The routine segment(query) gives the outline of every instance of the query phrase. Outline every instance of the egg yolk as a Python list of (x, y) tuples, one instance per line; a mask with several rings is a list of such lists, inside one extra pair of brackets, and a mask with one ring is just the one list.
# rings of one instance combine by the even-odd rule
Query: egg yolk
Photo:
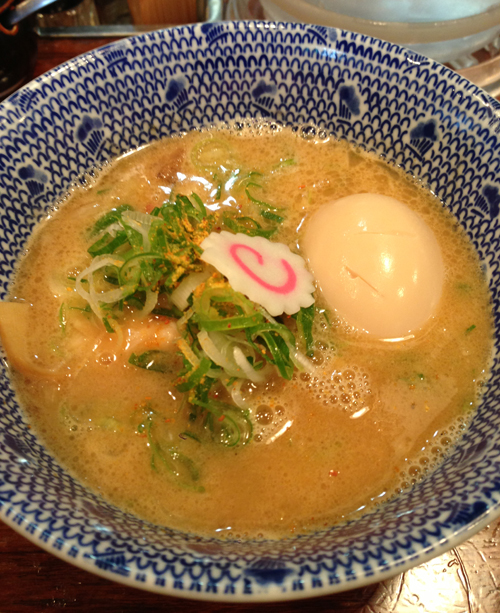
[(376, 194), (358, 194), (342, 198), (323, 206), (307, 221), (302, 246), (318, 285), (326, 301), (348, 325), (382, 339), (394, 339), (403, 338), (422, 328), (435, 312), (442, 292), (444, 269), (440, 247), (433, 232), (421, 218), (404, 204), (393, 198)]

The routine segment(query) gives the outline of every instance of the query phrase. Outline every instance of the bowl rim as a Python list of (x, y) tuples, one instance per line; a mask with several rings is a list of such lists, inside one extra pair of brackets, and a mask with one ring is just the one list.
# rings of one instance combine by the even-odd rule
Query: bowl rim
[(260, 592), (250, 595), (240, 593), (232, 594), (213, 594), (205, 592), (200, 592), (187, 593), (171, 587), (162, 587), (153, 583), (149, 584), (144, 584), (133, 579), (114, 575), (95, 566), (89, 559), (81, 557), (75, 559), (68, 556), (68, 552), (53, 547), (53, 543), (56, 539), (45, 541), (39, 540), (43, 530), (37, 530), (38, 534), (26, 531), (26, 526), (20, 525), (4, 515), (5, 505), (0, 510), (0, 520), (20, 535), (41, 549), (65, 562), (97, 576), (119, 584), (168, 597), (172, 597), (200, 602), (215, 602), (241, 604), (252, 602), (258, 603), (296, 601), (323, 597), (365, 587), (372, 584), (386, 581), (411, 569), (426, 563), (457, 547), (488, 526), (492, 521), (500, 517), (500, 504), (492, 516), (488, 514), (470, 526), (460, 530), (440, 546), (422, 555), (418, 555), (418, 564), (411, 558), (404, 563), (382, 571), (375, 581), (372, 577), (363, 576), (350, 583), (340, 583), (333, 586), (329, 585), (321, 588), (306, 588), (302, 591), (293, 592), (288, 590), (284, 593), (274, 589), (271, 593)]
[[(68, 543), (61, 550), (53, 547), (56, 536), (46, 541), (40, 539), (42, 530), (38, 528), (35, 532), (27, 532), (27, 522), (20, 523), (10, 516), (16, 510), (5, 503), (0, 506), (0, 519), (10, 527), (33, 543), (59, 558), (91, 573), (119, 583), (148, 591), (191, 600), (226, 602), (270, 602), (302, 599), (327, 595), (361, 587), (390, 578), (440, 555), (460, 544), (485, 527), (493, 520), (500, 516), (500, 501), (489, 507), (487, 511), (470, 524), (457, 529), (435, 546), (422, 550), (399, 564), (395, 563), (384, 569), (378, 568), (375, 576), (358, 576), (352, 582), (329, 585), (312, 590), (306, 586), (303, 590), (295, 592), (287, 590), (284, 594), (279, 588), (247, 595), (238, 593), (234, 594), (187, 593), (176, 589), (170, 585), (166, 587), (158, 586), (153, 583), (142, 583), (131, 577), (122, 577), (96, 567), (92, 560), (80, 556), (76, 559), (68, 556)], [(2, 117), (1, 110), (12, 103), (13, 98), (38, 88), (63, 72), (98, 58), (103, 49), (123, 46), (124, 40), (118, 40), (80, 55), (50, 70), (24, 86), (14, 94), (0, 103), (0, 130)], [(125, 39), (126, 45), (140, 44), (144, 41), (175, 31), (184, 31), (188, 37), (192, 28), (202, 29), (203, 23), (192, 26), (179, 26), (155, 31)], [(271, 28), (302, 31), (304, 24), (248, 21), (244, 23), (256, 29)], [(454, 85), (461, 87), (471, 96), (480, 95), (490, 100), (488, 94), (456, 73), (448, 69), (449, 74), (454, 74)], [(364, 40), (370, 37), (345, 31), (336, 30), (343, 37), (351, 36), (351, 40)], [(392, 53), (401, 54), (406, 50), (396, 44), (386, 43)], [(222, 27), (233, 27), (242, 22), (222, 22)], [(433, 65), (438, 65), (435, 61), (429, 60)], [(495, 111), (496, 115), (500, 118), (500, 113)], [(379, 43), (379, 39), (370, 39)]]

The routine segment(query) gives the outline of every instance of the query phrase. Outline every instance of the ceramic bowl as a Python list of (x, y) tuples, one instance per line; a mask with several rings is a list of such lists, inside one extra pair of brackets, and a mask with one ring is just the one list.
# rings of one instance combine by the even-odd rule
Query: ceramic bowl
[[(500, 199), (500, 104), (447, 68), (400, 47), (365, 36), (311, 25), (243, 22), (227, 22), (176, 28), (124, 40), (77, 58), (30, 83), (0, 106), (0, 263), (1, 297), (5, 299), (15, 266), (36, 223), (71, 184), (100, 163), (163, 136), (219, 121), (231, 123), (262, 116), (278, 124), (299, 124), (347, 140), (377, 154), (419, 178), (444, 201), (465, 228), (481, 256), (491, 289), (497, 330), (500, 324), (499, 298), (500, 276), (499, 213)], [(19, 407), (5, 370), (0, 374), (0, 518), (24, 536), (67, 561), (104, 577), (140, 588), (183, 597), (237, 601), (293, 599), (345, 590), (388, 578), (456, 546), (500, 514), (500, 443), (499, 366), (496, 351), (486, 394), (465, 435), (441, 465), (410, 490), (356, 521), (317, 533), (279, 541), (221, 542), (151, 525), (111, 505), (73, 479), (38, 441)]]

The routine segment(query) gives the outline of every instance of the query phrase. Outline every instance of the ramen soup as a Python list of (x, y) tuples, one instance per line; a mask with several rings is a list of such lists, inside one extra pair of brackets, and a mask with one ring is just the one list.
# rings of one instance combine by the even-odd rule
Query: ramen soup
[(0, 324), (2, 339), (22, 406), (45, 444), (78, 479), (124, 509), (158, 524), (222, 538), (278, 538), (319, 529), (356, 517), (415, 483), (442, 458), (467, 424), (487, 375), (492, 335), (490, 301), (485, 277), (473, 248), (456, 221), (429, 191), (398, 169), (346, 144), (285, 129), (272, 133), (256, 126), (235, 132), (228, 129), (199, 131), (157, 142), (120, 158), (57, 206), (36, 231), (22, 260), (8, 302), (1, 304)]

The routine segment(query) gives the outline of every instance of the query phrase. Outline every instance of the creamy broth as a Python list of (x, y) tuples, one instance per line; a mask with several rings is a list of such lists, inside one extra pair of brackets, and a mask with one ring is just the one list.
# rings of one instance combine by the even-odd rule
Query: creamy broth
[[(228, 538), (282, 537), (328, 526), (366, 511), (414, 483), (438, 461), (466, 426), (486, 377), (491, 346), (491, 308), (486, 282), (477, 257), (461, 228), (430, 192), (397, 169), (342, 142), (308, 140), (287, 129), (273, 134), (257, 130), (245, 132), (198, 132), (158, 142), (115, 161), (89, 188), (76, 190), (37, 230), (20, 265), (10, 300), (31, 303), (28, 349), (45, 376), (19, 367), (13, 373), (23, 408), (49, 448), (81, 481), (121, 507), (157, 524)], [(312, 372), (296, 372), (290, 382), (273, 376), (264, 384), (243, 383), (240, 398), (249, 405), (254, 434), (249, 443), (231, 448), (183, 436), (189, 421), (189, 409), (172, 383), (181, 363), (171, 342), (171, 374), (145, 370), (129, 364), (131, 350), (139, 354), (148, 335), (175, 336), (173, 319), (155, 315), (142, 322), (132, 308), (127, 317), (136, 334), (133, 348), (120, 345), (117, 333), (108, 334), (94, 315), (83, 312), (70, 279), (90, 264), (88, 229), (106, 212), (124, 203), (146, 213), (167, 200), (171, 193), (198, 194), (219, 220), (215, 229), (223, 228), (222, 212), (236, 210), (257, 220), (258, 206), (247, 197), (243, 184), (220, 182), (213, 160), (192, 154), (212, 136), (225, 166), (259, 172), (258, 198), (285, 208), (285, 219), (271, 240), (284, 243), (300, 255), (303, 232), (309, 217), (325, 203), (355, 193), (378, 193), (396, 198), (418, 213), (434, 232), (441, 248), (445, 269), (445, 281), (440, 304), (431, 321), (411, 339), (390, 344), (353, 331), (316, 295), (315, 345)], [(138, 426), (153, 409), (161, 422), (157, 431), (196, 465), (203, 492), (184, 487), (161, 466), (152, 469), (148, 434)]]

